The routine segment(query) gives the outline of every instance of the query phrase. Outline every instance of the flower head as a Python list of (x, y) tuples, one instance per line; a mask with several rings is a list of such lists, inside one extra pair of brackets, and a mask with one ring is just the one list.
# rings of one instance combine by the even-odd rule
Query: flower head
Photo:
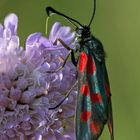
[(53, 110), (49, 110), (50, 107), (53, 107), (60, 103), (69, 89), (74, 84), (76, 75), (76, 70), (71, 62), (67, 62), (63, 69), (56, 73), (47, 73), (47, 71), (55, 70), (60, 67), (63, 63), (68, 53), (68, 52), (58, 40), (56, 39), (61, 38), (69, 47), (74, 47), (73, 42), (75, 34), (70, 32), (70, 28), (68, 27), (61, 26), (61, 24), (57, 22), (54, 24), (50, 33), (49, 38), (42, 36), (41, 33), (33, 33), (27, 38), (26, 43), (25, 50), (22, 49), (19, 44), (19, 38), (17, 35), (17, 27), (18, 19), (15, 14), (10, 14), (5, 18), (4, 23), (4, 28), (0, 23), (0, 91), (0, 140), (16, 140), (14, 139), (25, 140), (31, 139), (40, 140), (75, 140), (74, 129), (74, 119), (73, 119), (75, 110), (76, 90), (77, 89), (73, 90), (69, 97), (64, 102), (60, 107)]

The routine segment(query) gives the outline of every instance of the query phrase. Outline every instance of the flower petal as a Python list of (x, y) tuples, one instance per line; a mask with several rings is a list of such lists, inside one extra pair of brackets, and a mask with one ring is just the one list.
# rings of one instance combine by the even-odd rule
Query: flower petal
[(48, 38), (44, 37), (40, 37), (39, 42), (41, 45), (40, 49), (41, 48), (43, 47), (44, 50), (44, 47), (53, 47), (52, 41), (51, 43), (50, 40)]
[(3, 27), (0, 23), (0, 37), (3, 37)]
[(5, 28), (7, 28), (11, 30), (12, 35), (15, 35), (17, 31), (18, 20), (17, 16), (13, 13), (10, 14), (5, 18), (4, 23)]
[(29, 35), (26, 41), (26, 47), (28, 45), (32, 45), (37, 42), (40, 38), (41, 37), (41, 33), (34, 33), (30, 35)]
[(55, 37), (58, 31), (61, 27), (61, 23), (59, 22), (55, 22), (51, 29), (49, 36), (49, 38), (52, 42), (56, 41), (54, 39), (54, 35)]

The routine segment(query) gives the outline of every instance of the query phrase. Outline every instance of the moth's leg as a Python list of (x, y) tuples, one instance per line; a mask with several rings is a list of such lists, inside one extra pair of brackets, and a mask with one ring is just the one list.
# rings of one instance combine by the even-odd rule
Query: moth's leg
[(71, 60), (74, 65), (77, 66), (78, 63), (76, 59), (75, 58), (74, 51), (72, 49), (71, 56)]
[(62, 104), (67, 98), (76, 85), (77, 85), (78, 81), (78, 79), (69, 90), (66, 94), (65, 96), (60, 103), (53, 107), (50, 107), (49, 110), (53, 110), (61, 106)]
[(74, 50), (65, 44), (61, 39), (57, 39), (67, 50), (71, 50), (71, 60), (74, 65), (77, 66), (77, 60), (75, 59)]
[[(63, 69), (71, 53), (71, 50), (69, 50), (68, 55), (67, 54), (66, 58), (61, 66), (55, 70), (49, 71), (46, 72), (48, 73), (56, 73), (62, 69)], [(61, 57), (61, 59), (62, 59), (62, 58)]]
[(55, 42), (56, 44), (58, 40), (63, 46), (65, 48), (68, 50), (74, 50), (71, 48), (66, 44), (65, 43), (64, 41), (59, 38), (58, 39), (57, 38)]
[[(72, 49), (67, 45), (60, 39), (55, 39), (57, 40), (53, 43), (56, 44), (58, 40), (63, 46), (65, 48), (68, 50), (68, 54), (65, 59), (63, 63), (60, 67), (53, 71), (47, 71), (47, 73), (56, 73), (62, 69), (63, 69), (70, 55), (71, 55), (72, 61), (75, 66), (76, 61), (74, 56), (74, 52), (73, 51), (75, 50)], [(61, 57), (61, 59), (62, 59), (62, 58)]]

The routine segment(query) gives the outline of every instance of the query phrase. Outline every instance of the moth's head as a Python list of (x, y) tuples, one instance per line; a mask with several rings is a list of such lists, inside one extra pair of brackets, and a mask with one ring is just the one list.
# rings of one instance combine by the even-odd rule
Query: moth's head
[(87, 26), (81, 26), (76, 29), (76, 33), (77, 37), (82, 38), (83, 38), (87, 37), (90, 33), (90, 28)]

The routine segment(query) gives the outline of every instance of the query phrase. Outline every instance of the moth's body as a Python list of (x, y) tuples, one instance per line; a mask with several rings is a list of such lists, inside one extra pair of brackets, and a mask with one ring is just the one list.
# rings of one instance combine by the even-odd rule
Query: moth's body
[(80, 47), (78, 47), (79, 51), (79, 58), (77, 67), (78, 75), (78, 95), (77, 99), (76, 118), (75, 124), (76, 126), (76, 140), (97, 140), (97, 139), (101, 134), (105, 124), (108, 123), (109, 128), (111, 135), (111, 140), (113, 140), (113, 133), (112, 114), (111, 105), (109, 84), (105, 63), (105, 54), (103, 48), (103, 47), (100, 41), (91, 35), (89, 29), (85, 28), (86, 29), (80, 28), (81, 32), (80, 31), (80, 35), (78, 38), (78, 42)]

